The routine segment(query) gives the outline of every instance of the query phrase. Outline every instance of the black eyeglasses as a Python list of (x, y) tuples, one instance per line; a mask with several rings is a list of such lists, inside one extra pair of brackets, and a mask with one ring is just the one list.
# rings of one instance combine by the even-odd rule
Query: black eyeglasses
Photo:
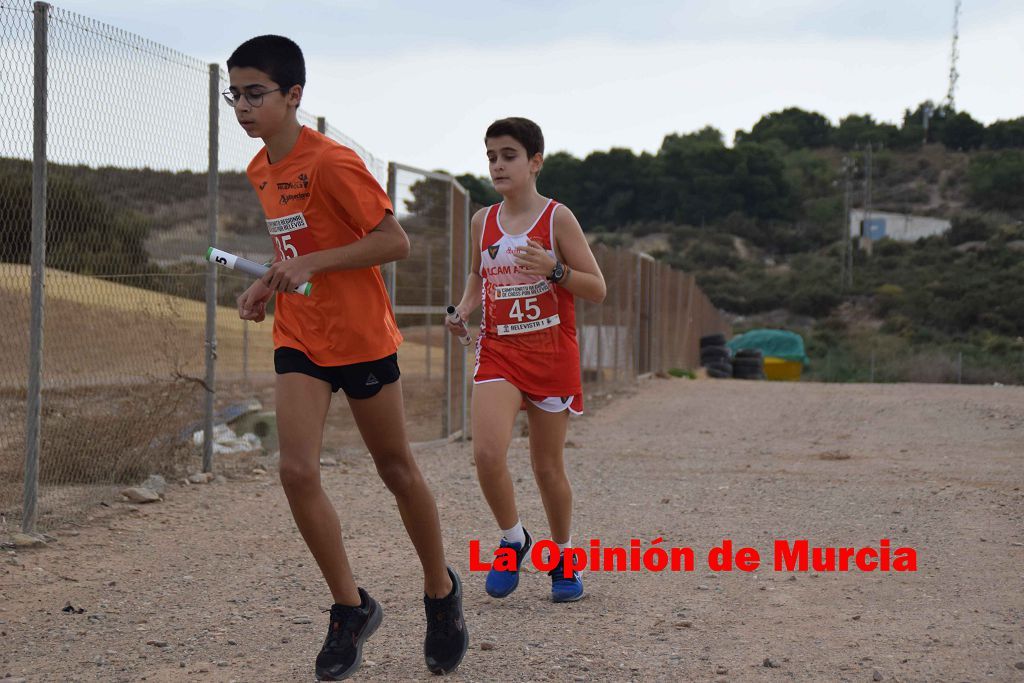
[(290, 88), (273, 88), (254, 92), (247, 90), (242, 93), (237, 94), (230, 89), (226, 90), (221, 93), (228, 104), (233, 108), (237, 106), (243, 96), (252, 107), (257, 108), (261, 106), (265, 95), (272, 92), (278, 92), (287, 93)]

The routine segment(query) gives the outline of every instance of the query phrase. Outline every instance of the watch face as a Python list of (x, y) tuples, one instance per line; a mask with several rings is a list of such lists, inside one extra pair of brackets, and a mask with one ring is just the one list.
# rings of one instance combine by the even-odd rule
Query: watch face
[(564, 274), (564, 265), (557, 262), (552, 272), (552, 279), (556, 281), (560, 280)]

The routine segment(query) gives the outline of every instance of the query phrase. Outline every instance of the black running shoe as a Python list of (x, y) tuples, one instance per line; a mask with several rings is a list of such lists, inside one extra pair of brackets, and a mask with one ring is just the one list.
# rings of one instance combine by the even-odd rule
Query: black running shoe
[(347, 678), (357, 671), (360, 665), (363, 645), (379, 626), (382, 619), (382, 610), (376, 601), (370, 597), (364, 589), (358, 588), (362, 603), (357, 607), (336, 604), (331, 607), (329, 629), (322, 648), (316, 659), (316, 676), (318, 681), (337, 681)]
[(468, 648), (469, 638), (462, 611), (462, 588), (459, 576), (452, 568), (447, 567), (453, 586), (448, 596), (435, 599), (424, 596), (427, 624), (424, 652), (427, 666), (431, 672), (438, 675), (452, 672), (458, 667)]

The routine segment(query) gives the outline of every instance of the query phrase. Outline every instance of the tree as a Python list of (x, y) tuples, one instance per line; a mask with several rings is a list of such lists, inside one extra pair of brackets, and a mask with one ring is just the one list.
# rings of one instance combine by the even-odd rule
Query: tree
[[(946, 119), (953, 115), (952, 109), (947, 105), (936, 105), (930, 99), (918, 104), (915, 110), (904, 109), (903, 123), (898, 141), (902, 147), (912, 147), (923, 142), (934, 142), (940, 139), (941, 131), (945, 124)], [(925, 133), (925, 125), (927, 125), (927, 137)]]
[(583, 178), (582, 161), (566, 152), (557, 152), (545, 157), (544, 164), (538, 179), (538, 190), (544, 195), (556, 198), (572, 209), (584, 226), (589, 222), (586, 210), (581, 201), (583, 196), (581, 188)]
[[(446, 221), (448, 206), (450, 199), (450, 188), (447, 182), (428, 177), (422, 177), (409, 186), (409, 191), (413, 197), (404, 200), (406, 211), (416, 217), (437, 221)], [(448, 174), (444, 171), (435, 171), (439, 173)]]
[(988, 148), (993, 149), (1018, 148), (1024, 147), (1024, 117), (1014, 119), (996, 121), (987, 127), (985, 133), (985, 143)]
[(895, 126), (888, 123), (877, 123), (870, 114), (860, 115), (852, 114), (841, 119), (839, 125), (833, 134), (832, 139), (836, 146), (846, 150), (864, 146), (868, 144), (890, 146), (898, 136), (900, 130)]
[[(77, 169), (54, 166), (50, 170), (47, 186), (47, 266), (90, 275), (105, 276), (133, 273), (148, 273), (152, 270), (144, 243), (149, 230), (148, 224), (140, 214), (106, 202), (87, 189), (85, 184), (76, 177)], [(29, 263), (31, 251), (31, 164), (6, 159), (0, 168), (0, 187), (4, 187), (5, 202), (0, 205), (0, 243), (4, 262)]]
[(501, 201), (501, 195), (494, 189), (491, 180), (469, 174), (464, 174), (456, 176), (456, 180), (469, 192), (471, 200), (475, 205), (488, 206)]
[(968, 214), (962, 213), (953, 217), (950, 230), (947, 237), (951, 245), (956, 245), (971, 241), (986, 241), (996, 233), (996, 226), (982, 214)]
[(824, 147), (829, 145), (834, 128), (826, 117), (819, 113), (806, 111), (792, 106), (779, 112), (773, 112), (762, 117), (753, 127), (749, 134), (737, 130), (736, 139), (737, 144), (744, 142), (766, 142), (770, 140), (779, 140), (791, 149)]
[(948, 149), (963, 150), (975, 149), (982, 146), (985, 140), (985, 126), (974, 119), (966, 112), (948, 113), (937, 136), (938, 140)]
[(1015, 150), (982, 153), (972, 158), (968, 170), (968, 180), (970, 197), (973, 202), (983, 207), (1008, 211), (1024, 209), (1024, 193), (1020, 192), (1024, 184), (1024, 152)]

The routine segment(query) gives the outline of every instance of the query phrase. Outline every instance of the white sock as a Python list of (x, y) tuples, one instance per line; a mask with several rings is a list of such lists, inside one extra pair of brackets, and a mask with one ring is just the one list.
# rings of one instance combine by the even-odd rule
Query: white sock
[(557, 543), (559, 550), (560, 555), (565, 553), (564, 552), (567, 548), (571, 547), (572, 541), (571, 535), (568, 540), (564, 543)]
[(521, 520), (517, 520), (517, 522), (511, 529), (502, 529), (502, 534), (505, 540), (511, 543), (519, 543), (521, 548), (526, 540), (525, 532)]

